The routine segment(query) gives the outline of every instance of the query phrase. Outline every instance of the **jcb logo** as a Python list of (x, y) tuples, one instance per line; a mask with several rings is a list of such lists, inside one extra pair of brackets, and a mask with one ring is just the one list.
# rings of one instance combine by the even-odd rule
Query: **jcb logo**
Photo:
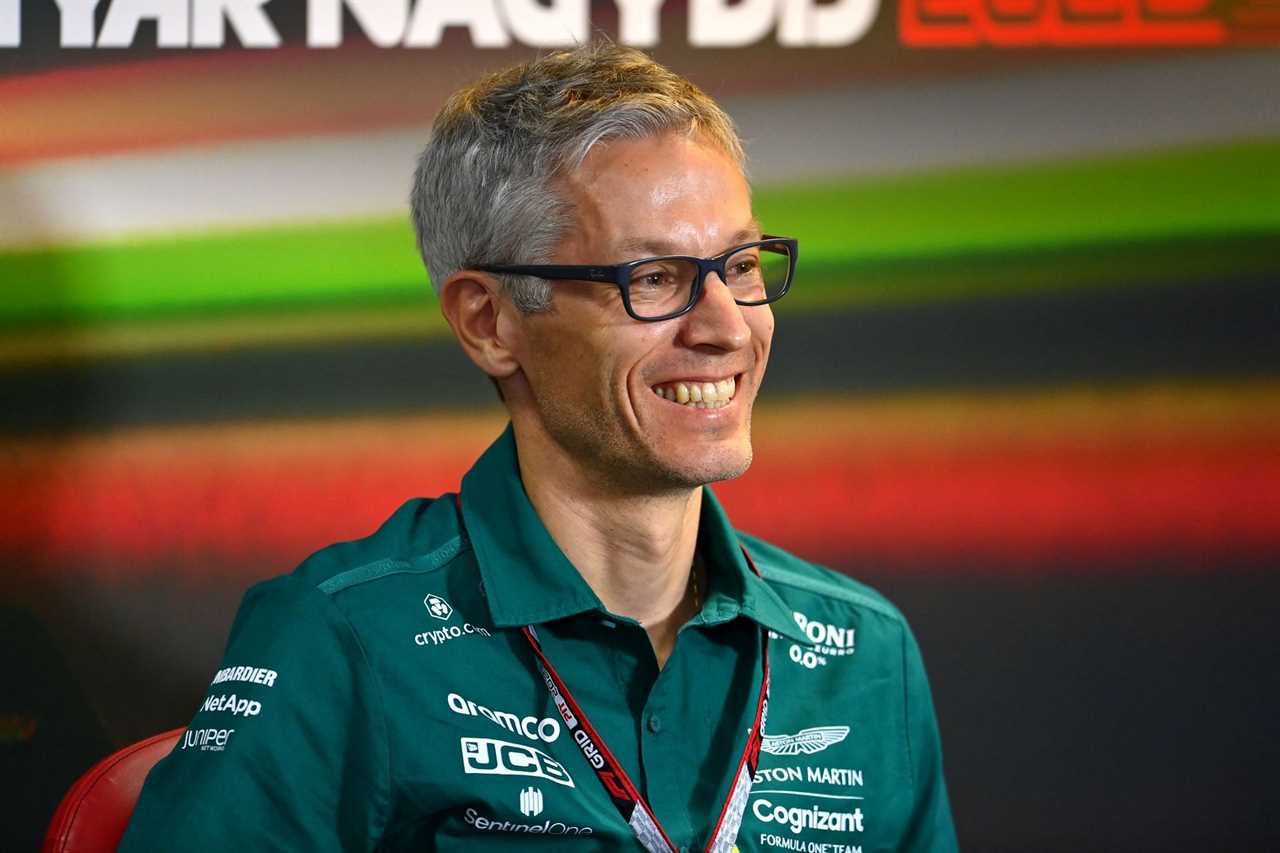
[(464, 772), (470, 774), (518, 775), (538, 777), (564, 786), (575, 787), (574, 782), (565, 768), (546, 753), (533, 747), (489, 738), (461, 737), (460, 742)]

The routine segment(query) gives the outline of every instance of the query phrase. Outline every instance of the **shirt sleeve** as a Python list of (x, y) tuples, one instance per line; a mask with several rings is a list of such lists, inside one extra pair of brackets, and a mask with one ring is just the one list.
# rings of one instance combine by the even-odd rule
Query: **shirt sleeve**
[(390, 790), (386, 728), (377, 684), (358, 638), (341, 612), (322, 592), (289, 575), (255, 586), (246, 595), (232, 627), (225, 657), (196, 716), (171, 753), (150, 772), (119, 850), (129, 853), (170, 849), (189, 851), (266, 850), (373, 851), (385, 823)]
[(958, 847), (944, 776), (939, 732), (926, 674), (918, 645), (910, 629), (903, 627), (906, 720), (913, 781), (914, 798), (908, 832), (899, 849), (905, 853), (953, 853)]

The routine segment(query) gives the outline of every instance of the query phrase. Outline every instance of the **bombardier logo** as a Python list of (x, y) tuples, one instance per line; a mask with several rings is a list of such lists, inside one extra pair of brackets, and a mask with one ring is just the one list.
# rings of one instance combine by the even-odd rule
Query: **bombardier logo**
[(482, 774), (532, 776), (569, 787), (576, 787), (567, 770), (547, 753), (530, 746), (488, 738), (462, 737), (460, 741), (463, 769), (466, 774)]
[(231, 666), (219, 670), (212, 681), (210, 686), (228, 682), (242, 682), (259, 684), (269, 687), (273, 686), (278, 676), (277, 672), (271, 669), (249, 666)]
[(788, 756), (800, 754), (810, 755), (824, 750), (833, 745), (845, 740), (850, 730), (849, 726), (823, 726), (803, 729), (795, 735), (763, 735), (761, 750), (769, 754)]

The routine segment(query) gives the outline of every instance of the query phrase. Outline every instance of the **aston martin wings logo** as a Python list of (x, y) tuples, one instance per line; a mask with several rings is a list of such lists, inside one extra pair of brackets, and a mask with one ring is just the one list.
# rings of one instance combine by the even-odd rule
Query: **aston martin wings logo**
[(814, 754), (842, 741), (846, 738), (850, 730), (849, 726), (821, 726), (803, 729), (795, 735), (764, 735), (761, 749), (765, 752), (776, 755)]

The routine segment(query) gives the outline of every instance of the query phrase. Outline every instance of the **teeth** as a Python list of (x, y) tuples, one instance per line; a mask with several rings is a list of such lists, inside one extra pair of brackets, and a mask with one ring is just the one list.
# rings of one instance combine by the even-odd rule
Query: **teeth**
[(679, 382), (653, 388), (654, 392), (662, 398), (685, 406), (702, 409), (710, 409), (721, 408), (729, 404), (736, 392), (736, 380), (732, 377), (714, 382), (689, 383)]

